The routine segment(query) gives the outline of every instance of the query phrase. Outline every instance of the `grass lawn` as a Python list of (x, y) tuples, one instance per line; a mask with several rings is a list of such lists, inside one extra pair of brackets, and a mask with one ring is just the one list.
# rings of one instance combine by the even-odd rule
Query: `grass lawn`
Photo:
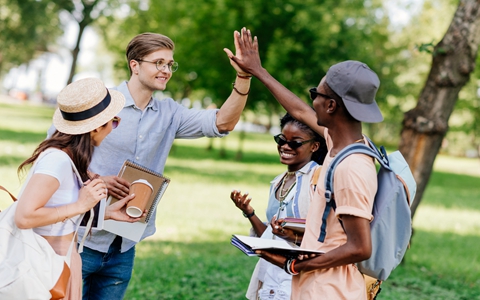
[[(253, 199), (252, 204), (259, 215), (263, 216), (267, 201), (269, 182), (285, 168), (279, 163), (275, 145), (271, 136), (260, 134), (246, 134), (242, 161), (234, 160), (238, 146), (238, 134), (234, 132), (226, 138), (213, 140), (213, 150), (207, 150), (211, 140), (179, 140), (175, 143), (165, 169), (165, 176), (170, 177), (172, 181), (159, 205), (157, 219), (157, 231), (155, 235), (138, 244), (133, 277), (127, 292), (126, 299), (243, 299), (256, 259), (245, 255), (230, 244), (231, 233), (248, 234), (249, 224), (229, 198), (230, 190), (237, 189), (249, 192)], [(480, 299), (480, 170), (480, 160), (438, 156), (430, 182), (414, 220), (415, 235), (404, 262), (383, 285), (383, 289), (378, 299)], [(50, 108), (0, 103), (0, 183), (17, 194), (20, 186), (15, 170), (45, 136), (53, 112)], [(0, 209), (10, 204), (7, 196), (0, 192)], [(226, 149), (226, 157), (220, 158), (219, 148)]]

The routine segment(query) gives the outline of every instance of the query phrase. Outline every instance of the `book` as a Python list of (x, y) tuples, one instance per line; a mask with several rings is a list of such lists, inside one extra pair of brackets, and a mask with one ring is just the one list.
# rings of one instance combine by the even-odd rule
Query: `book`
[(233, 235), (231, 240), (231, 244), (236, 247), (244, 253), (249, 256), (258, 256), (255, 252), (255, 250), (264, 250), (269, 252), (278, 254), (282, 255), (286, 257), (296, 257), (301, 254), (323, 254), (324, 252), (316, 250), (306, 249), (300, 247), (294, 244), (295, 243), (288, 242), (282, 239), (269, 239), (254, 237), (239, 235)]
[(297, 218), (287, 217), (288, 218), (284, 218), (282, 225), (283, 228), (289, 229), (294, 231), (295, 232), (303, 234), (305, 230), (306, 219)]
[[(133, 223), (123, 222), (112, 220), (105, 220), (104, 223), (103, 229), (134, 241), (138, 242), (143, 234), (150, 219), (154, 213), (157, 206), (164, 194), (166, 189), (170, 183), (170, 179), (157, 172), (130, 160), (126, 160), (119, 171), (118, 176), (126, 180), (131, 183), (136, 180), (143, 179), (148, 181), (153, 187), (153, 191), (146, 206), (148, 211), (146, 216), (142, 217), (139, 221)], [(111, 205), (120, 199), (110, 196), (107, 201), (107, 205)]]

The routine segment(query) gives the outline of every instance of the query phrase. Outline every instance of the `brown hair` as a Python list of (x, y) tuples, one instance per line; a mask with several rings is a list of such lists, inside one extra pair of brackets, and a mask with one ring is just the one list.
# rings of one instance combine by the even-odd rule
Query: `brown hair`
[(18, 174), (28, 165), (33, 163), (43, 151), (49, 148), (57, 148), (66, 152), (70, 157), (74, 163), (83, 181), (90, 179), (88, 175), (87, 170), (92, 158), (93, 152), (93, 145), (91, 141), (90, 132), (78, 135), (65, 134), (55, 130), (55, 133), (49, 138), (45, 140), (34, 150), (33, 155), (22, 163), (18, 168), (17, 172)]
[(130, 60), (141, 60), (147, 55), (155, 51), (163, 49), (168, 49), (174, 51), (174, 44), (172, 40), (168, 37), (164, 35), (155, 33), (143, 33), (136, 36), (131, 40), (127, 46), (126, 51), (127, 62), (130, 70), (130, 75), (132, 75), (132, 70), (130, 66)]

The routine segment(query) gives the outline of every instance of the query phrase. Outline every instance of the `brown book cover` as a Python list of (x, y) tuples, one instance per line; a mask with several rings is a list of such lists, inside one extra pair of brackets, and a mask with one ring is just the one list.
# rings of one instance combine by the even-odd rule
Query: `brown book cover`
[[(148, 223), (149, 220), (156, 208), (170, 182), (170, 179), (165, 177), (161, 174), (145, 167), (139, 164), (135, 163), (130, 160), (126, 160), (123, 165), (118, 174), (118, 176), (126, 180), (131, 183), (136, 180), (141, 179), (147, 180), (153, 187), (153, 191), (147, 204), (148, 211), (146, 216), (141, 218), (138, 222)], [(110, 204), (114, 203), (119, 200), (113, 197)]]

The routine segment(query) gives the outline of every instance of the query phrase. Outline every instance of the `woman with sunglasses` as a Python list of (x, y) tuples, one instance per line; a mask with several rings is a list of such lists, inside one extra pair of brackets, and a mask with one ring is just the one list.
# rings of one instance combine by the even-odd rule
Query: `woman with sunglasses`
[[(25, 183), (19, 197), (15, 215), (16, 225), (22, 229), (33, 228), (34, 232), (44, 237), (50, 244), (57, 254), (65, 256), (67, 252), (82, 214), (88, 211), (107, 196), (106, 184), (102, 180), (90, 177), (88, 169), (94, 150), (111, 131), (119, 125), (120, 120), (116, 115), (124, 107), (125, 99), (120, 92), (107, 90), (102, 80), (88, 78), (71, 83), (59, 93), (57, 100), (59, 107), (52, 118), (57, 130), (50, 138), (44, 141), (34, 150), (33, 155), (22, 163), (18, 169), (19, 175), (28, 165), (32, 165), (29, 180)], [(81, 257), (74, 248), (70, 263), (70, 278), (65, 299), (81, 299)], [(130, 218), (125, 212), (125, 204), (135, 196), (130, 195), (106, 209), (104, 218), (132, 222), (139, 220), (139, 218)], [(83, 181), (81, 183), (78, 178), (73, 167), (72, 161)]]
[[(255, 236), (271, 239), (281, 238), (299, 245), (302, 240), (302, 234), (289, 229), (285, 229), (280, 225), (285, 217), (291, 217), (305, 219), (310, 202), (310, 190), (311, 178), (317, 169), (322, 164), (327, 152), (325, 140), (310, 128), (292, 117), (287, 113), (280, 121), (281, 133), (274, 136), (281, 163), (287, 165), (287, 171), (277, 176), (271, 183), (269, 200), (266, 213), (267, 220), (271, 220), (269, 224), (263, 223), (255, 213), (254, 208), (250, 205), (251, 199), (247, 193), (243, 194), (239, 191), (233, 190), (230, 197), (246, 218), (250, 221)], [(291, 283), (291, 276), (282, 269), (260, 258), (255, 269), (246, 295), (247, 299), (290, 299)]]

